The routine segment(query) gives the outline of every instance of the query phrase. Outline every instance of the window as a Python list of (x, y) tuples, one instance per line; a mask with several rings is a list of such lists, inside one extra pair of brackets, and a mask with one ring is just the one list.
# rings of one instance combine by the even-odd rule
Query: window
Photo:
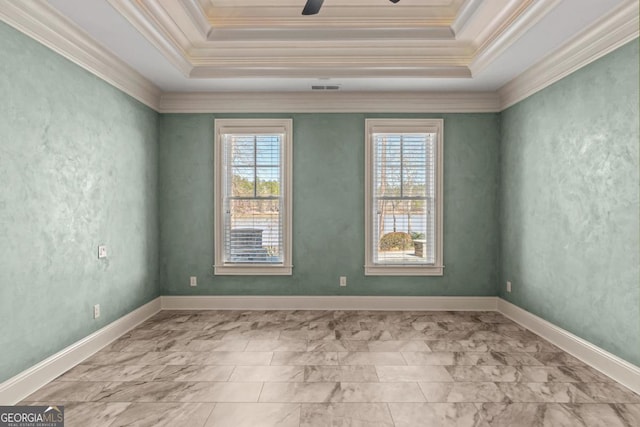
[(215, 274), (232, 275), (290, 275), (292, 271), (291, 259), (292, 189), (291, 181), (292, 169), (292, 119), (216, 119), (215, 127)]
[(366, 119), (366, 179), (365, 250), (366, 256), (365, 275), (443, 275), (442, 249), (443, 245), (442, 227), (443, 221), (442, 173), (443, 157), (443, 119)]

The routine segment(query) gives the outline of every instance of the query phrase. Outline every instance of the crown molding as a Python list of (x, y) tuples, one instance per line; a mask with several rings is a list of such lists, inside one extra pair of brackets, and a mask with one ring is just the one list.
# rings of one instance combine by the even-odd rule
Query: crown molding
[(341, 8), (341, 13), (350, 14), (350, 16), (330, 17), (319, 15), (314, 15), (313, 22), (306, 22), (302, 26), (298, 17), (270, 17), (266, 19), (262, 17), (253, 17), (231, 16), (208, 21), (213, 29), (232, 29), (255, 28), (272, 29), (276, 28), (299, 29), (303, 27), (306, 29), (323, 28), (339, 29), (344, 28), (368, 28), (372, 26), (378, 29), (387, 29), (409, 27), (421, 28), (438, 27), (449, 27), (453, 19), (446, 17), (431, 17), (427, 11), (415, 13), (416, 18), (410, 19), (389, 16), (387, 11), (381, 8), (381, 14), (364, 22), (361, 15), (362, 11), (354, 8)]
[(195, 67), (189, 75), (193, 79), (253, 77), (276, 78), (306, 78), (315, 79), (325, 77), (329, 78), (394, 77), (408, 78), (413, 77), (418, 78), (422, 77), (439, 78), (471, 78), (471, 72), (465, 66), (431, 66), (426, 64), (411, 66), (410, 62), (395, 66), (388, 63), (374, 64), (368, 61), (355, 61), (348, 67), (340, 66), (339, 60), (335, 59), (330, 62), (324, 63), (318, 62), (315, 67), (308, 67), (314, 61), (308, 60), (306, 65), (300, 61), (293, 63), (285, 62), (279, 66), (274, 63), (263, 64), (257, 60), (250, 63), (239, 61), (229, 61), (222, 60), (216, 65), (203, 65)]
[(500, 88), (499, 93), (501, 100), (501, 111), (528, 97), (627, 43), (639, 37), (639, 5), (637, 0), (625, 0), (620, 6), (593, 25), (573, 38), (557, 50)]
[(212, 29), (210, 22), (206, 19), (206, 14), (202, 6), (198, 0), (184, 0), (183, 5), (184, 9), (186, 13), (192, 21), (194, 26), (199, 32), (203, 40), (207, 40)]
[(377, 42), (371, 40), (354, 43), (342, 43), (326, 40), (309, 42), (302, 44), (292, 41), (264, 42), (259, 46), (252, 42), (222, 42), (214, 46), (201, 46), (189, 49), (190, 63), (193, 67), (188, 76), (192, 78), (280, 77), (284, 78), (317, 77), (404, 77), (471, 78), (471, 73), (466, 64), (470, 58), (467, 46), (454, 45), (451, 41), (405, 42), (399, 44), (393, 40), (388, 40)]
[[(328, 47), (339, 49), (344, 45), (353, 45), (357, 43), (357, 47), (375, 47), (380, 44), (391, 43), (397, 47), (420, 43), (425, 46), (429, 46), (431, 42), (448, 41), (449, 45), (456, 43), (455, 34), (452, 28), (448, 25), (434, 26), (426, 26), (420, 23), (401, 25), (397, 23), (391, 23), (387, 26), (380, 26), (376, 22), (376, 27), (368, 28), (363, 26), (347, 25), (340, 27), (324, 26), (326, 27), (314, 26), (304, 30), (305, 49), (323, 43)], [(272, 48), (271, 43), (279, 43), (288, 42), (290, 48), (300, 48), (301, 32), (300, 28), (283, 26), (275, 28), (254, 28), (249, 31), (244, 27), (224, 27), (220, 28), (212, 27), (207, 36), (207, 40), (214, 49), (227, 44), (244, 44), (251, 43), (257, 48)], [(199, 43), (193, 43), (194, 47)]]
[[(473, 72), (468, 65), (475, 59), (479, 70), (499, 55), (549, 10), (560, 0), (507, 0), (504, 8), (494, 3), (482, 9), (480, 0), (455, 0), (449, 16), (417, 12), (434, 8), (411, 5), (400, 15), (389, 15), (389, 7), (367, 8), (367, 18), (362, 17), (364, 3), (354, 8), (339, 7), (341, 16), (333, 16), (329, 13), (314, 17), (312, 21), (300, 21), (297, 5), (271, 6), (268, 13), (262, 8), (257, 14), (246, 14), (244, 9), (256, 10), (246, 5), (223, 5), (205, 10), (201, 2), (190, 0), (182, 2), (159, 2), (151, 0), (107, 0), (122, 15), (187, 78), (233, 78), (258, 76), (288, 78), (324, 76), (328, 74), (339, 77), (436, 77), (471, 78)], [(483, 41), (476, 47), (472, 33), (460, 39), (455, 36), (476, 16), (480, 8), (482, 17), (490, 22), (481, 32)], [(407, 16), (406, 10), (412, 10), (416, 13)], [(509, 28), (513, 22), (517, 27), (516, 31)], [(425, 21), (424, 16), (433, 16)]]
[[(135, 28), (151, 43), (163, 54), (165, 58), (175, 66), (185, 77), (189, 77), (193, 67), (188, 56), (184, 36), (181, 41), (172, 35), (182, 34), (180, 31), (175, 31), (171, 34), (163, 29), (166, 28), (175, 28), (173, 21), (163, 12), (161, 7), (157, 4), (151, 4), (150, 6), (157, 15), (153, 15), (146, 2), (141, 2), (121, 0), (108, 0), (110, 5), (120, 13)], [(152, 16), (158, 16), (158, 19), (148, 19)]]
[[(337, 77), (436, 77), (471, 78), (471, 73), (466, 65), (470, 59), (468, 42), (456, 42), (453, 32), (448, 25), (426, 25), (417, 19), (407, 29), (405, 19), (392, 22), (377, 19), (380, 28), (365, 31), (360, 28), (330, 28), (318, 25), (304, 30), (306, 42), (301, 44), (299, 38), (301, 29), (299, 23), (294, 27), (284, 21), (269, 19), (269, 27), (263, 28), (256, 22), (248, 40), (242, 37), (246, 32), (233, 23), (234, 16), (225, 18), (225, 26), (215, 26), (206, 20), (205, 13), (196, 1), (160, 3), (148, 0), (108, 0), (110, 4), (162, 53), (165, 58), (187, 78), (279, 77), (284, 78), (313, 77), (330, 74)], [(180, 25), (174, 17), (185, 15), (192, 26)], [(357, 35), (358, 40), (347, 42), (341, 39), (346, 34)], [(243, 18), (242, 29), (251, 23)], [(350, 24), (363, 24), (357, 19)]]
[(232, 27), (267, 28), (283, 27), (298, 28), (359, 26), (375, 24), (376, 26), (388, 28), (395, 26), (403, 26), (408, 25), (411, 19), (415, 25), (438, 26), (448, 26), (456, 17), (465, 0), (455, 0), (441, 1), (437, 4), (427, 4), (419, 2), (403, 4), (402, 11), (387, 2), (364, 0), (347, 2), (325, 2), (321, 13), (313, 16), (300, 18), (300, 14), (304, 2), (300, 3), (293, 1), (276, 1), (270, 2), (267, 10), (255, 6), (256, 3), (248, 1), (208, 1), (204, 6), (200, 1), (194, 0), (199, 2), (206, 18), (214, 28)]
[(482, 1), (483, 0), (466, 0), (463, 4), (454, 20), (451, 24), (451, 30), (455, 33), (453, 34), (458, 34), (463, 31), (469, 21), (476, 12)]
[(470, 62), (469, 67), (473, 75), (476, 75), (493, 62), (534, 25), (539, 21), (559, 4), (561, 0), (529, 0), (521, 3), (519, 6), (506, 20), (502, 21), (500, 26), (477, 48), (473, 60)]
[[(161, 113), (264, 112), (419, 112), (425, 113), (498, 112), (511, 106), (638, 37), (639, 31), (639, 6), (636, 0), (624, 0), (620, 6), (541, 61), (530, 68), (495, 92), (342, 92), (320, 93), (298, 92), (258, 92), (246, 93), (228, 92), (164, 93), (151, 82), (94, 40), (90, 36), (44, 1), (9, 2), (0, 0), (0, 19), (139, 101)], [(461, 66), (455, 70), (458, 77), (468, 77), (469, 70)], [(550, 8), (554, 0), (546, 0), (543, 4)], [(193, 77), (204, 77), (193, 71)], [(262, 75), (257, 67), (254, 75)]]
[(227, 92), (215, 93), (164, 93), (161, 98), (158, 111), (162, 113), (244, 113), (289, 112), (312, 113), (334, 112), (401, 113), (443, 113), (498, 112), (500, 107), (499, 98), (495, 92), (327, 92), (320, 93), (298, 92), (259, 92), (249, 93)]
[(0, 1), (0, 19), (9, 25), (39, 42), (151, 108), (158, 109), (161, 90), (139, 73), (95, 41), (86, 33), (45, 2), (27, 1)]

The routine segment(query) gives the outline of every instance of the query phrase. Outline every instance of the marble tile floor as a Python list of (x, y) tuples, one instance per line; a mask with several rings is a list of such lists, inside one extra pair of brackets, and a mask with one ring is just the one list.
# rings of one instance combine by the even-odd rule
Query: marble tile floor
[(496, 312), (249, 311), (163, 311), (26, 398), (21, 404), (65, 405), (66, 426), (141, 426), (236, 427), (397, 426), (517, 426), (640, 426), (640, 396), (639, 396)]

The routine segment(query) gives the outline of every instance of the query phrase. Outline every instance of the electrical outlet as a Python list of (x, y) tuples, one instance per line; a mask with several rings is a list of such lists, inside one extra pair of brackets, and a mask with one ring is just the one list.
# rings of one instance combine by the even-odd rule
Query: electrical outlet
[(197, 277), (195, 276), (190, 276), (190, 286), (192, 287), (196, 287), (197, 285)]
[(506, 291), (510, 293), (512, 290), (512, 285), (511, 281), (507, 281), (506, 284)]
[(105, 245), (102, 245), (98, 246), (98, 257), (99, 259), (106, 258), (107, 256), (107, 248)]
[(347, 277), (345, 276), (340, 276), (339, 283), (341, 287), (346, 287), (347, 285)]
[(95, 304), (93, 308), (93, 315), (94, 319), (96, 319), (100, 317), (100, 306), (99, 304)]

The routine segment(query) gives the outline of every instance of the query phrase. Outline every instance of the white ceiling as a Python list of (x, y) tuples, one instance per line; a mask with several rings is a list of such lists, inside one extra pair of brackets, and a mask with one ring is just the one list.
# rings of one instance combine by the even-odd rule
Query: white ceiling
[[(164, 92), (280, 91), (309, 91), (312, 84), (338, 84), (343, 91), (492, 91), (500, 88), (627, 0), (402, 0), (395, 5), (386, 0), (326, 0), (320, 14), (309, 17), (298, 16), (306, 0), (48, 0), (51, 5), (86, 32), (94, 39), (152, 82)], [(183, 15), (187, 9), (201, 11), (202, 15), (188, 22)]]

